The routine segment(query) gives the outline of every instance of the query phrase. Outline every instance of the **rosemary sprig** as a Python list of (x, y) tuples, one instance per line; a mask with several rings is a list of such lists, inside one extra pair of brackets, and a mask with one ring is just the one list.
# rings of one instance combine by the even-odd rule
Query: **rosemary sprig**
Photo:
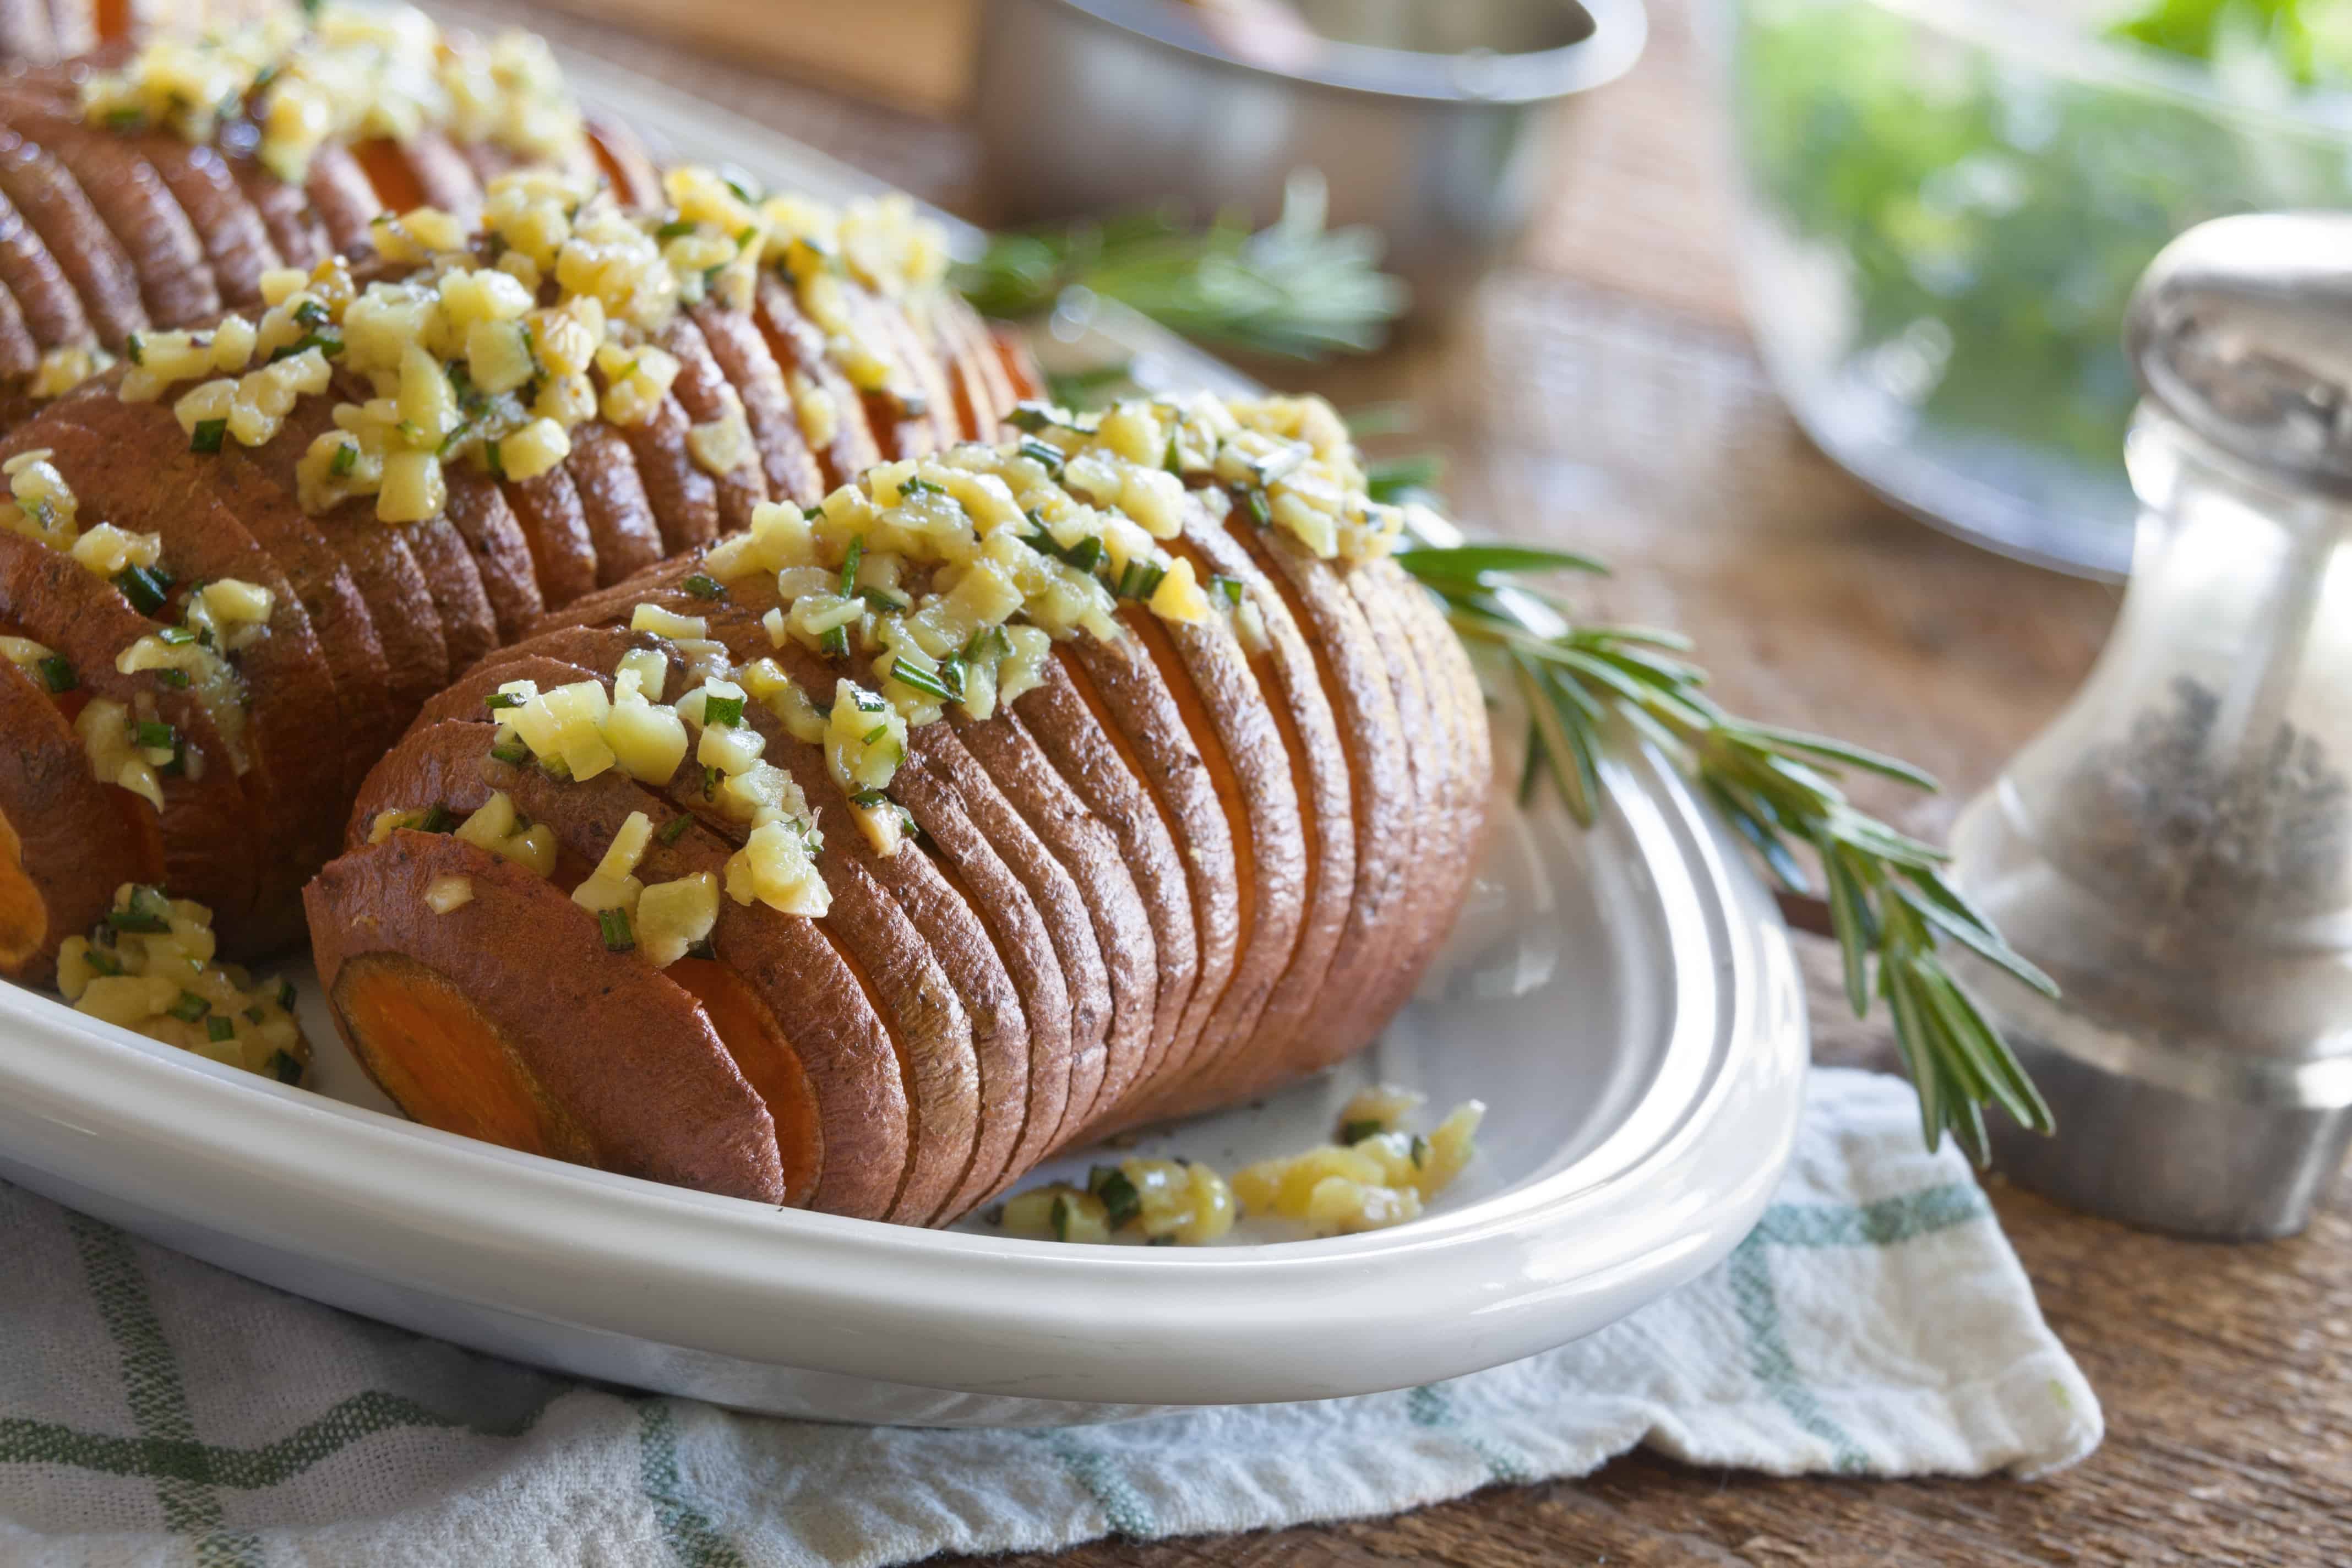
[(1688, 778), (1784, 889), (1810, 896), (1815, 886), (1797, 851), (1811, 850), (1843, 959), (1846, 994), (1858, 1017), (1868, 1012), (1874, 994), (1887, 1004), (1898, 1047), (1919, 1095), (1924, 1138), (1934, 1148), (1948, 1131), (1979, 1164), (1989, 1157), (1982, 1107), (1996, 1105), (2035, 1131), (2052, 1131), (2051, 1112), (2006, 1044), (1938, 953), (1942, 942), (1956, 941), (2035, 989), (2055, 995), (2053, 983), (2017, 952), (1942, 875), (1946, 854), (1856, 809), (1835, 783), (1846, 768), (1933, 791), (1937, 781), (1906, 763), (1836, 740), (1738, 719), (1704, 695), (1705, 671), (1682, 657), (1690, 644), (1675, 633), (1638, 626), (1580, 624), (1560, 598), (1514, 581), (1528, 573), (1605, 571), (1599, 562), (1565, 552), (1511, 545), (1415, 546), (1396, 557), (1443, 605), (1460, 637), (1496, 654), (1528, 707), (1529, 731), (1522, 797), (1549, 772), (1579, 824), (1594, 822), (1606, 784), (1601, 759), (1612, 720), (1649, 740)]
[(957, 268), (955, 284), (984, 314), (1013, 319), (1051, 309), (1066, 290), (1078, 286), (1118, 300), (1189, 338), (1303, 360), (1377, 349), (1407, 301), (1404, 285), (1379, 270), (1380, 240), (1367, 228), (1327, 229), (1324, 184), (1310, 171), (1294, 176), (1276, 222), (1253, 234), (1245, 223), (1223, 215), (1204, 228), (1195, 228), (1169, 208), (996, 235), (978, 261)]

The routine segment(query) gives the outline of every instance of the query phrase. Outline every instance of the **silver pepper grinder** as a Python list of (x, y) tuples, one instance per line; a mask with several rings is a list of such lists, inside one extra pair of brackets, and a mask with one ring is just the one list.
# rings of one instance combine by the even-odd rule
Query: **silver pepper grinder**
[(1958, 883), (2064, 992), (2053, 1004), (1975, 961), (1965, 973), (2050, 1101), (2060, 1131), (2048, 1141), (2009, 1128), (1995, 1141), (1996, 1162), (2015, 1180), (2085, 1211), (2177, 1233), (2220, 1238), (2271, 1237), (2300, 1231), (2352, 1144), (2352, 214), (2229, 216), (2189, 231), (2153, 261), (2133, 299), (2125, 335), (2145, 394), (2126, 446), (2128, 472), (2141, 505), (2129, 584), (2116, 629), (2081, 691), (1960, 818), (1953, 840)]

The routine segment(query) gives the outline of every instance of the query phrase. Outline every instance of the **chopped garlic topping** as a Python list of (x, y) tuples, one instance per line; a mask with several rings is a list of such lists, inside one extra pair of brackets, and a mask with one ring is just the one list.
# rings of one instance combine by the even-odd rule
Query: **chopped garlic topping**
[(425, 902), (436, 914), (446, 914), (472, 901), (475, 893), (470, 879), (461, 875), (450, 875), (435, 879), (428, 886), (424, 896)]
[(1402, 1131), (1396, 1124), (1410, 1107), (1396, 1090), (1370, 1100), (1360, 1095), (1349, 1110), (1367, 1113), (1342, 1121), (1341, 1142), (1323, 1145), (1293, 1157), (1256, 1163), (1236, 1173), (1232, 1182), (1236, 1194), (1252, 1210), (1306, 1224), (1318, 1235), (1346, 1234), (1390, 1226), (1418, 1217), (1427, 1202), (1452, 1183), (1475, 1152), (1475, 1136), (1486, 1108), (1475, 1100), (1457, 1107), (1425, 1137)]
[(446, 35), (422, 13), (405, 5), (332, 5), (317, 7), (308, 26), (289, 11), (236, 27), (156, 38), (119, 70), (95, 72), (81, 86), (82, 107), (88, 121), (117, 130), (164, 126), (187, 141), (251, 148), (274, 174), (299, 186), (317, 149), (330, 142), (382, 136), (404, 143), (427, 126), (446, 130), (459, 142), (490, 142), (531, 158), (561, 163), (584, 147), (583, 123), (545, 42), (523, 31), (504, 31), (486, 43), (463, 34)]
[(1115, 1165), (1093, 1166), (1084, 1190), (1063, 1183), (1033, 1188), (1007, 1201), (995, 1219), (1011, 1234), (1036, 1238), (1101, 1243), (1129, 1236), (1151, 1245), (1207, 1245), (1227, 1235), (1239, 1213), (1232, 1188), (1216, 1172), (1201, 1163), (1129, 1158)]
[(58, 966), (58, 989), (77, 1010), (204, 1057), (292, 1083), (299, 1080), (310, 1052), (291, 1013), (295, 994), (289, 983), (258, 984), (241, 967), (216, 963), (210, 910), (192, 901), (170, 899), (157, 888), (126, 884), (117, 889), (113, 909), (88, 937), (68, 937), (60, 946)]

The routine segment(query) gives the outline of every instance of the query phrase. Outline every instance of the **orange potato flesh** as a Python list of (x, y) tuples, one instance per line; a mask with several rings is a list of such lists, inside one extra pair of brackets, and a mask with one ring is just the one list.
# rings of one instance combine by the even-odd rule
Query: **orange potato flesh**
[(664, 972), (698, 1002), (722, 1043), (774, 1118), (790, 1205), (805, 1204), (823, 1167), (817, 1102), (799, 1058), (771, 1011), (732, 969), (716, 960), (688, 957), (674, 962)]
[(412, 1119), (430, 1126), (529, 1152), (591, 1164), (598, 1164), (597, 1151), (583, 1131), (551, 1100), (499, 1030), (447, 976), (404, 954), (372, 952), (348, 961), (335, 981), (333, 1000), (363, 1067)]

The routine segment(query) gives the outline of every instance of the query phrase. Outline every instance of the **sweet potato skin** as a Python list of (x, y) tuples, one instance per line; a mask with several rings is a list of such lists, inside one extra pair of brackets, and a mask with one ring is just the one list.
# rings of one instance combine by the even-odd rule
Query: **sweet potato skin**
[(10, 741), (0, 752), (0, 973), (24, 984), (46, 986), (54, 980), (57, 945), (65, 936), (86, 933), (112, 906), (114, 889), (124, 882), (153, 882), (163, 873), (161, 837), (145, 803), (92, 777), (82, 745), (56, 700), (13, 664), (0, 659), (0, 730)]
[[(408, 1029), (379, 995), (415, 984), (423, 970), (440, 1019), (476, 1020), (479, 1035), (460, 1037), (451, 1059), (501, 1066), (482, 1075), (490, 1103), (509, 1114), (479, 1114), (478, 1126), (529, 1125), (548, 1153), (618, 1172), (773, 1204), (787, 1198), (772, 1120), (690, 995), (648, 964), (606, 952), (594, 918), (535, 874), (454, 837), (404, 831), (330, 864), (305, 892), (320, 978), (345, 1041), (380, 1083), (441, 1115), (451, 1111), (432, 1087), (448, 1062), (425, 1053), (434, 1042), (427, 1031)], [(467, 879), (473, 897), (446, 914), (432, 915), (422, 902), (426, 887), (444, 876)]]

